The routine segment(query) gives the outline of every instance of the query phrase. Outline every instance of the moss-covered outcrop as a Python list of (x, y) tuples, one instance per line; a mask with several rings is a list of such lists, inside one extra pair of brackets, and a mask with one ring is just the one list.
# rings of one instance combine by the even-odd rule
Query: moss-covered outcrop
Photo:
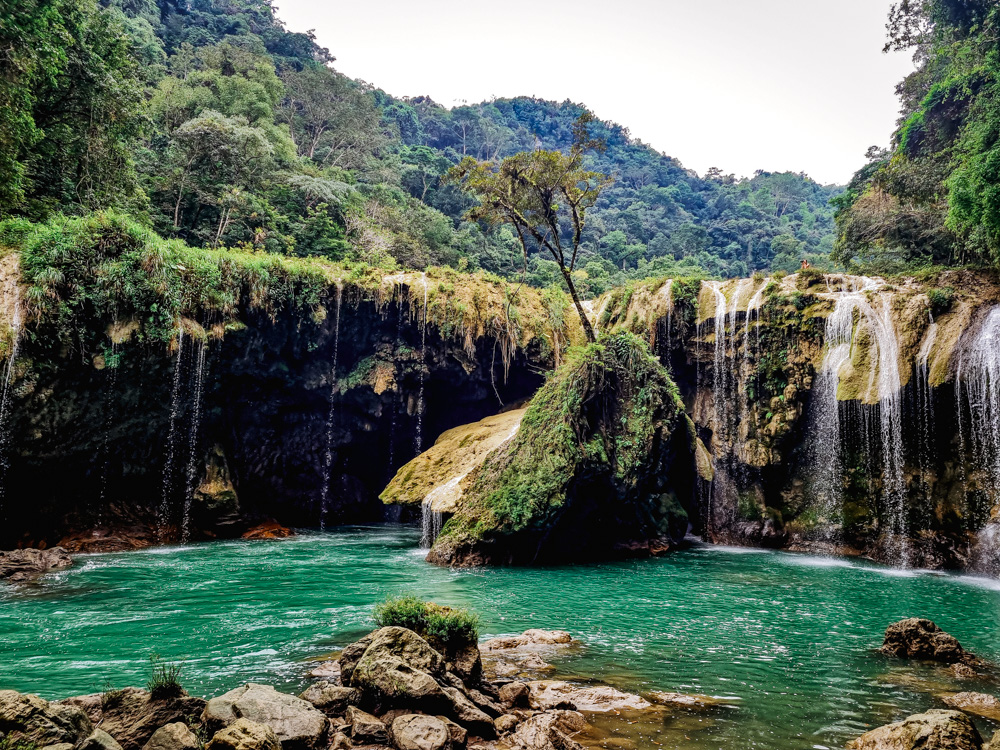
[(693, 492), (694, 448), (680, 396), (668, 373), (651, 354), (645, 341), (625, 332), (605, 336), (600, 342), (572, 352), (530, 402), (516, 435), (471, 474), (462, 502), (443, 530), (427, 558), (435, 563), (456, 565), (529, 563), (653, 553), (671, 548), (687, 532), (688, 514), (695, 511)]

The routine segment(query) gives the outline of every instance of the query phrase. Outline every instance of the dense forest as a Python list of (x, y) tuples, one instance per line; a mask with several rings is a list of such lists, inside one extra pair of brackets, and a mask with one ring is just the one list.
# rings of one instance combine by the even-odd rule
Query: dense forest
[(885, 271), (909, 270), (929, 265), (996, 265), (1000, 260), (1000, 43), (1000, 8), (994, 0), (902, 0), (893, 7), (889, 20), (887, 49), (913, 49), (918, 68), (896, 88), (904, 109), (890, 149), (871, 149), (868, 163), (856, 174), (847, 191), (837, 199), (839, 235), (834, 257), (838, 262)]
[[(424, 97), (399, 99), (335, 72), (333, 56), (308, 34), (288, 32), (265, 0), (0, 0), (0, 203), (0, 215), (40, 220), (112, 208), (133, 215), (161, 234), (196, 245), (351, 260), (420, 269), (433, 265), (485, 270), (545, 287), (559, 280), (556, 264), (534, 253), (526, 266), (512, 229), (465, 218), (473, 200), (441, 177), (466, 155), (490, 161), (529, 149), (567, 149), (583, 105), (517, 98), (447, 109)], [(607, 147), (587, 154), (587, 167), (614, 178), (587, 216), (577, 271), (582, 292), (592, 296), (628, 279), (667, 274), (739, 276), (758, 270), (792, 270), (804, 259), (827, 264), (834, 240), (833, 199), (841, 189), (821, 186), (801, 174), (760, 172), (747, 180), (712, 169), (704, 178), (634, 138), (620, 125), (595, 120), (591, 133)]]

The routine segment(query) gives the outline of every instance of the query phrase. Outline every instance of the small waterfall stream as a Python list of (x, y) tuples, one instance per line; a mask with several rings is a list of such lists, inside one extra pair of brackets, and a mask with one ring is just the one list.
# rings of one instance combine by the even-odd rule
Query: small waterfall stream
[(321, 530), (325, 529), (329, 503), (329, 490), (331, 478), (333, 461), (333, 444), (334, 422), (336, 410), (336, 399), (338, 384), (337, 371), (339, 352), (339, 336), (342, 301), (342, 285), (337, 284), (335, 302), (334, 335), (329, 404), (326, 427), (323, 476), (321, 488), (320, 513), (319, 525)]
[(171, 514), (170, 509), (172, 491), (175, 483), (177, 442), (181, 412), (182, 386), (183, 379), (185, 342), (184, 329), (180, 326), (178, 335), (177, 354), (174, 364), (168, 434), (166, 444), (166, 453), (163, 471), (161, 501), (157, 517), (157, 537), (160, 542), (165, 541)]
[[(10, 429), (11, 406), (14, 374), (23, 331), (23, 316), (19, 293), (15, 304), (11, 324), (11, 348), (3, 372), (2, 390), (0, 390), (0, 513), (3, 513), (3, 504), (6, 494), (6, 479), (10, 466), (11, 433)], [(6, 515), (0, 515), (1, 521)]]
[(107, 504), (107, 494), (108, 478), (111, 460), (110, 440), (115, 416), (115, 402), (117, 395), (117, 390), (119, 355), (119, 343), (112, 341), (110, 360), (105, 362), (106, 383), (104, 403), (104, 413), (103, 436), (101, 455), (102, 461), (100, 494), (95, 516), (95, 527), (100, 527), (104, 520), (104, 514)]
[(934, 390), (930, 382), (930, 356), (937, 338), (938, 327), (932, 316), (928, 313), (930, 321), (915, 362), (914, 410), (918, 418), (917, 459), (920, 485), (925, 502), (929, 504), (932, 500), (932, 478), (935, 462), (934, 452), (935, 416)]
[(419, 387), (416, 413), (417, 421), (417, 426), (414, 447), (416, 456), (423, 452), (423, 421), (425, 406), (426, 348), (427, 310), (428, 302), (428, 287), (425, 272), (422, 276), (423, 284), (423, 306), (421, 320), (421, 340), (419, 376)]
[(207, 341), (203, 338), (197, 338), (194, 347), (194, 380), (188, 438), (188, 458), (185, 475), (185, 490), (181, 521), (180, 543), (186, 543), (190, 541), (191, 508), (201, 469), (202, 454), (199, 450), (200, 425), (201, 421), (206, 364)]

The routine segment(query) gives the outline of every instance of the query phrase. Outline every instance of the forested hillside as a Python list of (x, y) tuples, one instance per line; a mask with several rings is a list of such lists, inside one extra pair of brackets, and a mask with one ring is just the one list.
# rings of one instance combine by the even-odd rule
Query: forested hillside
[[(128, 211), (162, 234), (199, 246), (231, 246), (284, 254), (354, 259), (384, 266), (482, 268), (510, 278), (523, 274), (520, 245), (510, 229), (465, 221), (470, 199), (440, 177), (466, 155), (488, 160), (539, 147), (566, 150), (582, 105), (521, 98), (447, 109), (424, 97), (400, 100), (335, 72), (333, 56), (307, 34), (288, 32), (265, 0), (0, 0), (0, 44), (11, 53), (0, 58), (0, 215), (42, 220), (54, 213), (78, 214), (110, 207)], [(829, 202), (839, 189), (820, 186), (803, 175), (759, 173), (751, 179), (737, 179), (713, 169), (705, 178), (633, 138), (620, 125), (597, 121), (591, 134), (606, 140), (607, 150), (588, 154), (588, 167), (615, 178), (588, 216), (578, 273), (583, 293), (597, 294), (629, 278), (671, 273), (735, 276), (761, 269), (793, 269), (805, 258), (823, 263), (833, 247), (833, 217)], [(554, 262), (531, 257), (527, 281), (544, 287), (559, 278)]]
[(919, 68), (897, 87), (904, 110), (890, 150), (871, 149), (870, 163), (858, 172), (840, 201), (836, 260), (879, 270), (904, 270), (932, 264), (995, 264), (1000, 261), (1000, 7), (995, 0), (900, 0), (890, 16), (888, 49), (913, 49)]

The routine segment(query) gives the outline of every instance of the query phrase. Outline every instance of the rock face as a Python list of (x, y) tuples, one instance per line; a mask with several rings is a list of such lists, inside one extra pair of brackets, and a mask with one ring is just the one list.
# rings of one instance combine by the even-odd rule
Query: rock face
[(353, 669), (346, 669), (342, 661), (342, 674), (350, 673), (350, 684), (369, 696), (377, 696), (380, 703), (387, 706), (404, 705), (411, 707), (421, 706), (430, 709), (446, 705), (447, 700), (435, 677), (443, 674), (445, 659), (414, 632), (400, 627), (387, 627), (376, 631)]
[(895, 657), (919, 659), (949, 663), (967, 662), (975, 658), (963, 650), (957, 639), (941, 630), (935, 623), (925, 619), (910, 618), (892, 624), (887, 628), (883, 644), (880, 649), (881, 653)]
[(227, 726), (239, 719), (248, 719), (254, 723), (267, 725), (272, 729), (285, 750), (305, 750), (319, 747), (327, 735), (327, 718), (310, 703), (300, 698), (278, 692), (272, 686), (250, 683), (209, 701), (204, 711), (203, 721), (210, 729)]
[(72, 565), (72, 559), (66, 550), (59, 546), (43, 550), (29, 548), (9, 551), (0, 551), (0, 580), (6, 579), (12, 582), (24, 582), (52, 570), (66, 569)]
[(49, 702), (35, 695), (23, 695), (14, 691), (2, 690), (0, 694), (0, 734), (8, 736), (13, 740), (22, 740), (38, 746), (68, 744), (75, 746), (92, 734), (94, 728), (88, 716), (78, 707)]
[(969, 718), (962, 712), (933, 709), (921, 714), (913, 715), (902, 721), (884, 726), (867, 733), (849, 743), (848, 750), (980, 750), (984, 742)]
[(655, 554), (670, 549), (682, 539), (697, 508), (694, 492), (694, 436), (676, 388), (666, 369), (650, 354), (647, 344), (629, 333), (616, 333), (576, 353), (553, 374), (532, 400), (514, 436), (463, 479), (464, 492), (460, 503), (430, 552), (428, 560), (442, 565), (514, 564)]

